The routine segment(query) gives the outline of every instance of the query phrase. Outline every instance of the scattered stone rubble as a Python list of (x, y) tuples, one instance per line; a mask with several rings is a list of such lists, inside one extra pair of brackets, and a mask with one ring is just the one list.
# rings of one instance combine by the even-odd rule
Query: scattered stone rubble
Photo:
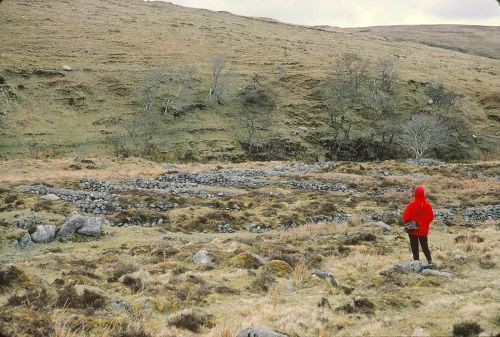
[(255, 188), (268, 185), (267, 180), (257, 179), (255, 177), (266, 175), (266, 171), (252, 170), (219, 170), (205, 173), (192, 173), (186, 172), (170, 174), (165, 174), (159, 179), (164, 182), (177, 183), (191, 183), (196, 185), (215, 186), (237, 188)]
[(443, 277), (451, 279), (454, 275), (452, 273), (441, 271), (433, 269), (428, 265), (423, 264), (419, 261), (412, 261), (408, 262), (397, 262), (392, 268), (397, 269), (407, 273), (417, 273), (420, 275), (432, 276), (436, 276)]
[(410, 159), (406, 161), (407, 164), (421, 166), (440, 166), (445, 165), (445, 162), (440, 161), (435, 159), (423, 158), (421, 159)]
[(114, 184), (108, 182), (104, 182), (92, 179), (84, 179), (80, 181), (80, 186), (85, 189), (87, 189), (98, 192), (102, 192), (113, 193), (118, 191), (122, 191), (125, 189), (124, 188)]
[[(150, 203), (146, 205), (147, 207), (148, 208), (154, 211), (159, 212), (164, 212), (178, 207), (180, 206), (176, 203), (174, 203), (167, 201), (161, 201), (154, 203)], [(139, 205), (139, 207), (143, 206), (144, 205)]]
[(272, 227), (271, 225), (261, 224), (257, 224), (253, 223), (255, 224), (251, 224), (248, 229), (250, 232), (257, 233), (263, 233), (267, 232), (272, 231)]
[(300, 190), (311, 190), (330, 191), (334, 192), (353, 193), (357, 191), (350, 189), (345, 185), (343, 184), (338, 184), (334, 185), (317, 181), (302, 181), (290, 180), (288, 181), (284, 181), (277, 184), (278, 186), (287, 187)]
[[(257, 178), (270, 177), (275, 177), (284, 175), (285, 169), (269, 171), (259, 170), (220, 170), (203, 173), (169, 173), (162, 176), (159, 180), (164, 183), (166, 182), (179, 185), (189, 183), (196, 187), (207, 186), (215, 186), (233, 188), (242, 188), (249, 189), (267, 186), (280, 186), (303, 190), (317, 190), (341, 192), (356, 192), (343, 184), (334, 185), (316, 181), (305, 181), (289, 180), (276, 182)], [(148, 185), (154, 185), (161, 186), (161, 185), (150, 181)]]
[(191, 183), (174, 183), (155, 180), (140, 179), (136, 179), (125, 182), (129, 187), (144, 189), (157, 190), (161, 190), (162, 192), (171, 193), (175, 195), (184, 194), (205, 199), (210, 199), (224, 197), (228, 194), (223, 192), (218, 192), (212, 193), (199, 190), (203, 187), (197, 184)]
[(449, 211), (445, 210), (436, 210), (434, 213), (435, 217), (435, 220), (440, 220), (446, 223), (451, 223), (455, 220), (456, 212), (452, 210)]
[(494, 205), (490, 206), (481, 208), (467, 208), (464, 213), (466, 218), (471, 221), (480, 221), (493, 220), (495, 221), (500, 220), (500, 205)]
[(73, 203), (83, 211), (88, 213), (99, 214), (106, 214), (123, 210), (117, 201), (119, 197), (118, 195), (100, 192), (72, 191), (74, 190), (59, 188), (53, 188), (40, 184), (41, 185), (24, 186), (20, 188), (20, 192), (25, 193), (31, 193), (41, 195), (53, 194), (65, 201)]
[(235, 231), (236, 230), (229, 225), (231, 224), (225, 224), (223, 225), (218, 225), (218, 232), (221, 233), (234, 233)]
[(15, 224), (16, 227), (22, 229), (28, 229), (34, 226), (42, 223), (42, 219), (38, 217), (34, 216), (25, 219), (16, 221)]

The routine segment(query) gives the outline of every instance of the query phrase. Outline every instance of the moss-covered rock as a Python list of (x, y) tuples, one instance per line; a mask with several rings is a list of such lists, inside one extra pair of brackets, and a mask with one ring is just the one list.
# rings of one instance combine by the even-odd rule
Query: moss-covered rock
[(232, 266), (243, 269), (257, 269), (262, 265), (258, 258), (255, 255), (251, 254), (245, 252), (231, 258), (230, 263)]
[(285, 277), (291, 275), (293, 271), (292, 267), (287, 263), (285, 261), (279, 260), (271, 260), (265, 267), (266, 270), (275, 274), (280, 277)]

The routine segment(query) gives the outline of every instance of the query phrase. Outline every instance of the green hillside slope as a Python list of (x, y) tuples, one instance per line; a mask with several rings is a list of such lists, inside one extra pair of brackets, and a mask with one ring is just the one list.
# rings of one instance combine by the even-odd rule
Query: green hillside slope
[[(467, 119), (470, 134), (478, 137), (475, 143), (472, 138), (463, 140), (464, 158), (497, 158), (500, 141), (500, 60), (426, 45), (405, 39), (388, 39), (346, 30), (331, 31), (238, 16), (227, 13), (185, 8), (166, 3), (125, 0), (115, 1), (81, 0), (33, 1), (11, 0), (0, 4), (0, 71), (2, 75), (4, 95), (11, 97), (8, 109), (10, 127), (2, 140), (1, 155), (5, 157), (109, 154), (115, 151), (109, 140), (129, 120), (135, 118), (142, 109), (144, 97), (144, 79), (155, 69), (163, 69), (168, 75), (189, 67), (192, 81), (179, 109), (185, 112), (182, 117), (161, 116), (161, 132), (156, 136), (155, 143), (162, 159), (243, 159), (245, 155), (239, 141), (246, 133), (237, 117), (240, 106), (231, 98), (222, 106), (206, 105), (214, 55), (221, 55), (225, 59), (231, 97), (250, 83), (255, 74), (272, 86), (278, 98), (270, 127), (271, 133), (282, 139), (288, 155), (303, 159), (315, 159), (325, 155), (322, 139), (326, 127), (323, 98), (320, 94), (325, 80), (332, 73), (339, 58), (346, 53), (353, 53), (370, 62), (369, 70), (373, 72), (379, 58), (391, 58), (399, 62), (400, 83), (402, 87), (401, 109), (403, 114), (410, 114), (415, 102), (422, 100), (422, 88), (436, 79), (461, 96), (460, 105)], [(496, 31), (478, 28), (484, 36), (494, 35)], [(361, 134), (364, 127), (361, 116), (356, 131)], [(273, 84), (278, 76), (283, 77), (281, 85)], [(495, 38), (487, 38), (486, 43), (495, 43)], [(62, 70), (66, 64), (72, 71)]]

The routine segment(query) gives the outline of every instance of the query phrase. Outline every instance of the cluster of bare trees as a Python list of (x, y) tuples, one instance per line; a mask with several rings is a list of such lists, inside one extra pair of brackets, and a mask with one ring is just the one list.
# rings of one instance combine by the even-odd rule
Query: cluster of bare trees
[(196, 90), (195, 83), (198, 81), (196, 75), (196, 69), (191, 67), (176, 69), (170, 72), (162, 69), (153, 69), (145, 77), (140, 94), (143, 99), (143, 112), (147, 114), (158, 113), (165, 115), (170, 115), (177, 117), (181, 114), (183, 106), (189, 103)]
[[(355, 54), (348, 53), (339, 59), (324, 89), (326, 117), (325, 123), (328, 127), (330, 136), (330, 151), (337, 156), (342, 150), (354, 152), (358, 150), (352, 146), (361, 147), (376, 144), (394, 151), (396, 145), (402, 147), (416, 158), (426, 155), (431, 151), (445, 148), (467, 132), (466, 123), (458, 103), (459, 96), (452, 91), (448, 90), (439, 82), (434, 82), (427, 85), (423, 93), (427, 97), (424, 102), (412, 107), (406, 102), (402, 94), (403, 90), (398, 72), (398, 62), (392, 58), (383, 58), (378, 61), (374, 71), (370, 72), (370, 64)], [(354, 131), (358, 134), (355, 141), (351, 139)], [(409, 117), (405, 111), (411, 112)]]
[[(373, 67), (368, 61), (353, 53), (346, 53), (338, 60), (324, 88), (325, 124), (328, 128), (329, 147), (332, 155), (338, 156), (341, 152), (356, 152), (364, 147), (376, 145), (394, 152), (397, 147), (401, 147), (417, 158), (427, 155), (432, 150), (443, 149), (454, 140), (452, 133), (458, 135), (465, 130), (465, 120), (460, 112), (458, 101), (460, 97), (437, 82), (428, 84), (421, 96), (426, 97), (425, 102), (417, 106), (405, 98), (398, 71), (398, 60), (391, 58), (380, 59)], [(223, 57), (215, 56), (211, 64), (209, 87), (204, 90), (200, 85), (201, 81), (194, 68), (183, 68), (168, 72), (156, 68), (146, 76), (142, 87), (143, 109), (133, 120), (123, 126), (122, 139), (115, 142), (124, 154), (131, 156), (146, 156), (155, 145), (155, 139), (161, 138), (162, 130), (159, 126), (169, 121), (170, 117), (180, 117), (191, 108), (229, 106), (243, 133), (239, 140), (249, 157), (253, 157), (269, 137), (274, 123), (272, 117), (277, 105), (276, 87), (282, 86), (287, 76), (285, 66), (277, 67), (275, 77), (271, 81), (259, 75), (253, 75), (241, 89), (235, 91), (229, 66)]]
[(214, 106), (226, 104), (231, 94), (230, 75), (225, 59), (219, 55), (213, 58), (209, 90), (205, 100), (200, 97), (204, 89), (200, 86), (201, 81), (194, 67), (186, 67), (168, 71), (161, 68), (155, 68), (146, 73), (138, 94), (141, 98), (142, 109), (135, 114), (133, 119), (123, 125), (117, 134), (110, 138), (119, 153), (128, 156), (144, 157), (149, 155), (153, 149), (157, 147), (157, 141), (162, 135), (162, 125), (171, 122), (167, 119), (171, 117), (178, 118), (187, 112), (208, 106)]

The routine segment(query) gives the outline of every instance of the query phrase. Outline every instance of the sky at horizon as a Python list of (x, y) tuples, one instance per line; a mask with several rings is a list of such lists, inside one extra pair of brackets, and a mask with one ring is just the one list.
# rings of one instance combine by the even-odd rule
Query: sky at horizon
[(250, 2), (234, 0), (167, 0), (175, 4), (183, 6), (230, 12), (235, 14), (249, 16), (266, 17), (289, 23), (308, 25), (326, 25), (342, 27), (357, 27), (386, 25), (445, 24), (461, 24), (495, 26), (500, 26), (500, 6), (498, 1), (493, 0), (346, 0), (254, 0)]

